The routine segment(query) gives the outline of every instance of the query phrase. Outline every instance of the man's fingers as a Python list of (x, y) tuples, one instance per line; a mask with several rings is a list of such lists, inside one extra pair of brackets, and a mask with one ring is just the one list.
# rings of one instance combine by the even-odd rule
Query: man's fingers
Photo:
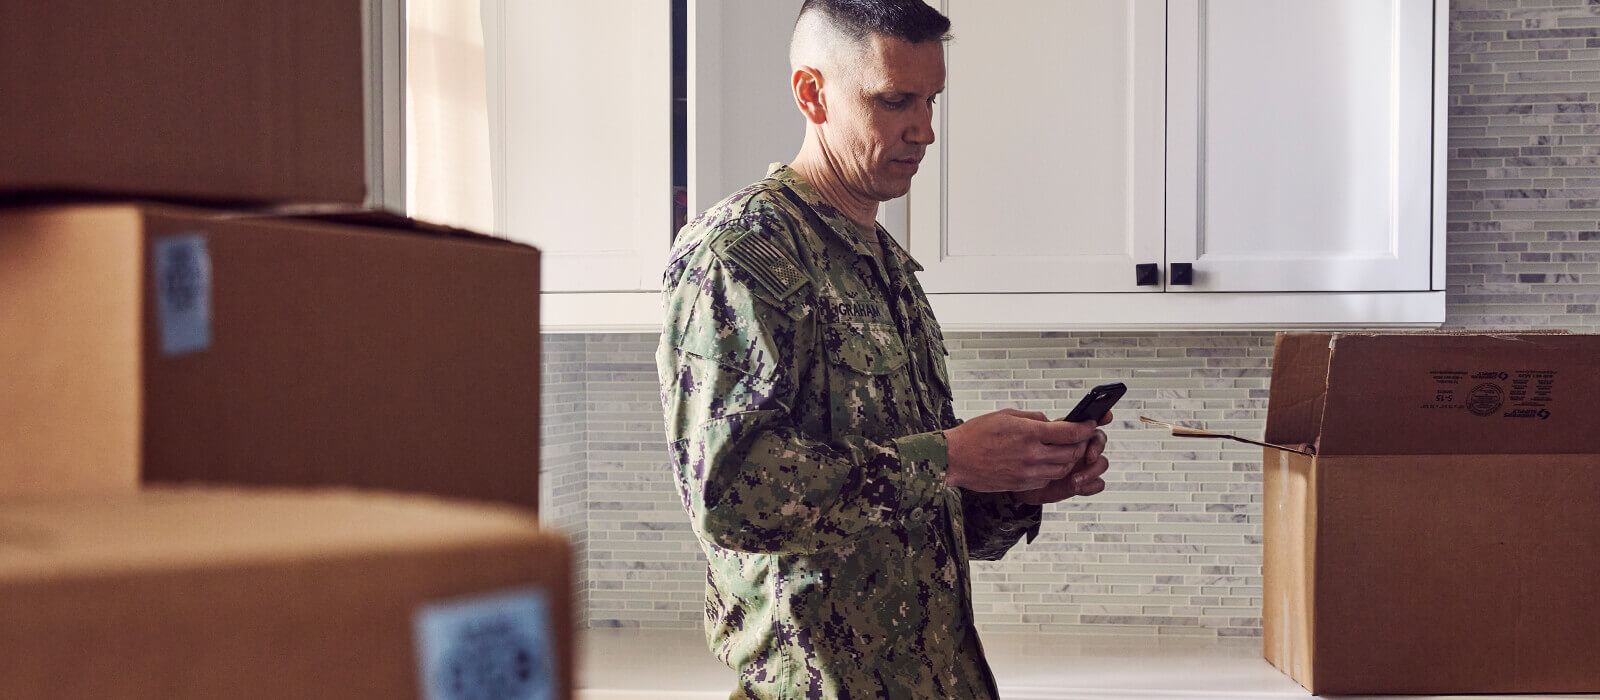
[(1024, 411), (1020, 409), (1012, 408), (1003, 408), (994, 412), (996, 413), (1038, 421), (1048, 421), (1048, 417), (1044, 413), (1035, 411)]
[(1049, 482), (1041, 486), (1027, 490), (1019, 495), (1024, 502), (1038, 505), (1042, 505), (1066, 500), (1075, 496), (1084, 496), (1091, 495), (1101, 492), (1105, 487), (1104, 482), (1098, 478), (1092, 479), (1080, 484), (1076, 479), (1063, 478)]
[(1044, 484), (1037, 488), (1028, 490), (1024, 497), (1025, 502), (1036, 505), (1042, 505), (1061, 501), (1076, 495), (1076, 489), (1068, 479), (1061, 479)]
[(1109, 466), (1108, 460), (1103, 457), (1098, 457), (1091, 461), (1087, 462), (1087, 466), (1075, 472), (1073, 476), (1075, 483), (1082, 484), (1086, 484), (1090, 481), (1097, 479), (1107, 471)]
[(1029, 490), (1038, 488), (1058, 482), (1071, 481), (1070, 477), (1073, 472), (1073, 467), (1064, 465), (1037, 465), (1017, 475), (1018, 485), (1015, 490)]
[(1053, 483), (1043, 491), (1048, 498), (1047, 503), (1052, 503), (1068, 499), (1077, 494), (1077, 488), (1068, 480), (1064, 479)]
[(1112, 421), (1113, 417), (1113, 413), (1109, 411), (1101, 417), (1098, 423), (1099, 426), (1103, 426), (1108, 424)]
[(1086, 444), (1085, 461), (1092, 462), (1100, 458), (1106, 446), (1108, 439), (1105, 433), (1101, 430), (1096, 429), (1092, 438)]
[(1088, 443), (1077, 443), (1065, 445), (1038, 443), (1031, 451), (1031, 457), (1035, 462), (1054, 466), (1062, 466), (1069, 470), (1075, 467), (1084, 458)]
[(1091, 438), (1096, 429), (1085, 422), (1072, 423), (1061, 421), (1051, 421), (1038, 424), (1035, 429), (1039, 441), (1050, 444), (1063, 445), (1083, 442)]
[(1076, 494), (1080, 496), (1093, 496), (1103, 491), (1106, 487), (1105, 482), (1101, 479), (1094, 479), (1076, 489)]
[(1023, 502), (1032, 505), (1042, 505), (1069, 499), (1076, 493), (1073, 488), (1064, 481), (1050, 481), (1052, 482), (1030, 490), (1016, 492), (1016, 497)]

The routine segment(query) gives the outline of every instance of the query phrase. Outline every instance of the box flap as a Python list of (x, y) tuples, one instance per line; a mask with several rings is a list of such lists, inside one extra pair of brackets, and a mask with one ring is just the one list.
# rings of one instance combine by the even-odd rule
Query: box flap
[(229, 218), (243, 218), (282, 217), (376, 228), (434, 236), (454, 237), (526, 248), (533, 248), (526, 244), (491, 235), (420, 220), (387, 210), (336, 204), (316, 204), (312, 205), (283, 205), (246, 212), (229, 213)]
[(0, 212), (38, 209), (49, 207), (114, 206), (132, 206), (146, 211), (229, 220), (288, 219), (314, 221), (382, 229), (386, 231), (418, 234), (427, 236), (456, 238), (530, 249), (534, 246), (497, 236), (416, 219), (391, 211), (346, 204), (303, 204), (260, 206), (245, 208), (221, 209), (188, 202), (146, 197), (133, 198), (123, 195), (74, 191), (24, 194), (0, 192)]
[[(1314, 336), (1281, 336), (1274, 371), (1267, 438), (1273, 442), (1288, 442), (1320, 417), (1321, 430), (1316, 442), (1318, 454), (1600, 454), (1600, 408), (1593, 400), (1600, 395), (1600, 336), (1518, 333), (1514, 334), (1341, 334), (1329, 339), (1325, 358), (1307, 346), (1321, 342)], [(1325, 411), (1308, 377), (1326, 362)], [(1286, 380), (1280, 390), (1280, 373)]]
[(1321, 426), (1326, 395), (1329, 348), (1333, 335), (1326, 333), (1299, 333), (1295, 334), (1279, 334), (1276, 338), (1269, 397), (1269, 409), (1264, 440), (1275, 445), (1316, 445)]
[(1139, 420), (1144, 423), (1169, 428), (1171, 435), (1175, 437), (1194, 438), (1226, 439), (1263, 447), (1310, 456), (1314, 454), (1309, 445), (1302, 444), (1294, 445), (1284, 445), (1262, 442), (1227, 433), (1214, 432), (1160, 421), (1144, 416), (1140, 416)]

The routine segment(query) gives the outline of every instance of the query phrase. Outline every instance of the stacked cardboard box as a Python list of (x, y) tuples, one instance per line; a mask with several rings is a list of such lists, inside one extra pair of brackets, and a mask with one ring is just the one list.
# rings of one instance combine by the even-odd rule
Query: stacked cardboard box
[[(6, 3), (0, 10), (0, 148), (0, 336), (0, 492), (36, 494), (169, 481), (395, 488), (537, 506), (538, 356), (538, 251), (526, 246), (377, 215), (336, 222), (198, 208), (229, 202), (275, 211), (332, 203), (357, 211), (367, 191), (366, 22), (359, 0), (166, 0), (150, 4), (89, 0), (70, 3)], [(107, 199), (153, 195), (188, 206)]]
[(232, 214), (166, 205), (120, 203), (0, 208), (0, 320), (0, 384), (7, 392), (0, 409), (0, 491), (35, 495), (170, 481), (352, 486), (417, 491), (537, 506), (539, 405), (538, 254), (534, 249), (482, 236), (377, 218), (378, 226)]
[(568, 698), (572, 687), (571, 560), (564, 539), (541, 531), (524, 511), (370, 493), (189, 490), (155, 490), (0, 503), (0, 646), (8, 655), (0, 679), (0, 698), (216, 700), (463, 698)]
[[(364, 210), (369, 162), (364, 3), (354, 0), (162, 0), (152, 3), (89, 1), (0, 5), (0, 311), (0, 646), (12, 655), (0, 677), (0, 698), (254, 698), (571, 697), (570, 558), (561, 538), (537, 532), (539, 396), (538, 251), (522, 245)], [(378, 492), (170, 491), (163, 482), (359, 488), (495, 501), (522, 509), (444, 503)], [(341, 216), (292, 216), (283, 211), (343, 211)]]
[(1265, 448), (1264, 650), (1267, 659), (1316, 694), (1600, 693), (1600, 637), (1600, 549), (1600, 375), (1600, 337), (1533, 334), (1330, 335), (1296, 334), (1277, 338), (1265, 441), (1281, 446)]
[(0, 2), (0, 181), (0, 192), (70, 191), (228, 202), (340, 202), (361, 204), (368, 193), (363, 3), (359, 0), (164, 0), (132, 3), (115, 0), (75, 0), (71, 2)]

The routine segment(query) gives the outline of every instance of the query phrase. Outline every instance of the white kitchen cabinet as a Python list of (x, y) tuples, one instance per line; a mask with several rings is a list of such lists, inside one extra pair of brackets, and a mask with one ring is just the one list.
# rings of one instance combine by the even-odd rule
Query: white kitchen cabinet
[[(672, 3), (653, 0), (598, 0), (550, 2), (484, 0), (495, 165), (497, 225), (501, 235), (534, 244), (544, 252), (542, 321), (547, 332), (656, 330), (661, 319), (660, 281), (672, 235)], [(800, 1), (687, 0), (688, 164), (687, 201), (691, 216), (762, 176), (768, 162), (789, 160), (799, 149), (804, 123), (789, 98), (787, 42)]]
[(1165, 0), (1007, 0), (944, 0), (942, 9), (951, 19), (955, 39), (947, 47), (947, 90), (935, 112), (936, 142), (928, 149), (909, 196), (909, 250), (925, 268), (919, 279), (929, 292), (995, 293), (1160, 291), (1160, 286), (1136, 284), (1135, 265), (1163, 262), (1163, 86), (1165, 79)]
[[(955, 40), (947, 47), (948, 87), (936, 116), (937, 136), (908, 197), (886, 204), (879, 217), (927, 269), (920, 275), (943, 325), (952, 330), (1376, 327), (1425, 327), (1444, 321), (1444, 176), (1447, 6), (1444, 0), (934, 0), (952, 18)], [(668, 241), (670, 155), (667, 2), (521, 3), (485, 0), (512, 8), (505, 26), (565, 27), (548, 47), (506, 45), (503, 230), (547, 250), (546, 323), (551, 330), (649, 330), (659, 327), (658, 279)], [(788, 89), (787, 39), (799, 1), (688, 0), (688, 183), (690, 216), (759, 177), (768, 163), (793, 157), (805, 128)], [(544, 75), (525, 82), (515, 73), (552, 60), (617, 77), (606, 85)], [(612, 27), (621, 21), (631, 41), (594, 42), (581, 26)], [(552, 90), (585, 107), (552, 115), (538, 100)], [(1154, 267), (1141, 285), (1137, 266)], [(1187, 264), (1191, 279), (1174, 279)]]
[[(910, 197), (911, 252), (927, 267), (923, 285), (932, 293), (1125, 292), (1427, 292), (1432, 288), (1434, 103), (1434, 0), (1096, 0), (1084, 2), (945, 0), (942, 5), (960, 31), (948, 50), (949, 90), (936, 127), (942, 139)], [(1136, 264), (1158, 262), (1165, 273), (1136, 286)]]
[(790, 80), (788, 44), (802, 0), (688, 0), (688, 146), (689, 208), (691, 218), (730, 194), (762, 178), (771, 162), (789, 162), (799, 150), (805, 133), (805, 121), (794, 102)]
[(1192, 264), (1192, 285), (1177, 285), (1169, 273), (1167, 291), (1363, 292), (1423, 291), (1431, 288), (1434, 97), (1434, 0), (1170, 0), (1167, 120), (1167, 265)]
[(588, 295), (566, 297), (562, 293), (625, 293), (659, 289), (671, 225), (671, 23), (669, 2), (629, 0), (540, 1), (485, 0), (485, 35), (490, 77), (491, 144), (495, 155), (497, 233), (541, 248), (547, 321), (552, 311), (580, 326), (606, 320), (587, 307)]

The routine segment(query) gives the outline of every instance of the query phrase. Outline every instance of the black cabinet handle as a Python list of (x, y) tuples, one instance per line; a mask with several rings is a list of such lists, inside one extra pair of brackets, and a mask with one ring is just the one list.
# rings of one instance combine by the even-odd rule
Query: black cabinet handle
[(1150, 286), (1159, 284), (1159, 265), (1155, 263), (1149, 263), (1145, 264), (1136, 264), (1136, 284), (1139, 286)]
[(1174, 285), (1193, 285), (1193, 269), (1191, 263), (1172, 263), (1170, 273), (1170, 283)]

